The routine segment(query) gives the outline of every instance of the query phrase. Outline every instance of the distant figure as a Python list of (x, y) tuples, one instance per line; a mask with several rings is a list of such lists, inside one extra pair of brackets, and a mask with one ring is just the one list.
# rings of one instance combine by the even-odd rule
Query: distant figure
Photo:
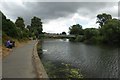
[(9, 39), (6, 43), (6, 47), (8, 48), (12, 48), (13, 46), (13, 44)]

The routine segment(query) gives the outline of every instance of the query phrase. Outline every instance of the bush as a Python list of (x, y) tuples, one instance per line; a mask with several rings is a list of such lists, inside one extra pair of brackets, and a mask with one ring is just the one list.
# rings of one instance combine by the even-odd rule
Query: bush
[(84, 40), (84, 38), (82, 36), (78, 35), (75, 40), (77, 42), (83, 42)]

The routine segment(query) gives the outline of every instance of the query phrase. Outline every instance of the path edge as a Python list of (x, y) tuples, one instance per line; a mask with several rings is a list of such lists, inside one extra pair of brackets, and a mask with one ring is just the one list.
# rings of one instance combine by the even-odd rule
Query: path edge
[(37, 40), (34, 46), (33, 51), (33, 61), (35, 69), (37, 73), (37, 78), (41, 80), (42, 79), (48, 80), (49, 79), (45, 69), (38, 55), (37, 48), (38, 40)]

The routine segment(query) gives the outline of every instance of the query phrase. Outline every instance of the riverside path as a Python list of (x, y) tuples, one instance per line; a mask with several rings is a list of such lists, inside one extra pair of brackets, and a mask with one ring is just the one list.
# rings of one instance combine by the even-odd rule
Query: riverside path
[(11, 51), (9, 56), (5, 57), (2, 62), (2, 77), (5, 78), (36, 78), (37, 74), (36, 76), (36, 72), (33, 64), (32, 58), (33, 48), (36, 42), (34, 39), (33, 41), (31, 41), (28, 43), (20, 47), (15, 48)]

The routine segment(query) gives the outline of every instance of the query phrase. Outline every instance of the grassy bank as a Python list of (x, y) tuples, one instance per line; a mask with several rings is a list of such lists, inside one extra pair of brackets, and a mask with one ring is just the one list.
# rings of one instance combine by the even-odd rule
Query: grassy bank
[(43, 53), (42, 50), (42, 40), (39, 40), (37, 46), (37, 50), (39, 57), (41, 57), (39, 56)]
[(19, 47), (24, 45), (25, 44), (29, 42), (29, 40), (28, 39), (24, 39), (20, 40), (12, 38), (4, 34), (2, 37), (2, 43), (1, 47), (2, 51), (2, 56), (3, 58), (9, 55), (9, 54), (12, 50), (13, 49), (6, 48), (5, 45), (4, 45), (7, 40), (11, 40), (15, 41), (15, 47)]
[(67, 78), (65, 79), (69, 78), (67, 79), (72, 80), (74, 78), (79, 79), (83, 79), (84, 78), (82, 74), (79, 69), (74, 67), (70, 64), (59, 62), (60, 61), (54, 62), (56, 61), (52, 62), (54, 61), (45, 60), (44, 62), (43, 60), (43, 64), (47, 73), (50, 79), (51, 78)]

